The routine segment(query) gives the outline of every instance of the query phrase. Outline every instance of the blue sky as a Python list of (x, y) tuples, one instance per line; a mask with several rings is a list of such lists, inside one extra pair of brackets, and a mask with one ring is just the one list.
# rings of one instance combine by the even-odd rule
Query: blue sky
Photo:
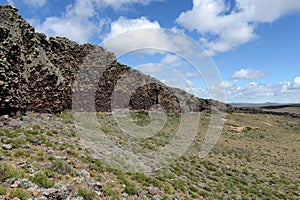
[[(226, 102), (247, 102), (251, 103), (272, 102), (289, 103), (300, 102), (300, 0), (294, 0), (140, 0), (26, 0), (22, 1), (14, 0), (0, 0), (0, 3), (10, 3), (17, 7), (24, 18), (34, 26), (38, 32), (43, 32), (50, 36), (65, 36), (80, 43), (88, 42), (102, 45), (116, 52), (131, 45), (142, 47), (151, 43), (155, 46), (180, 48), (180, 53), (189, 51), (183, 47), (184, 39), (176, 41), (166, 34), (166, 30), (171, 30), (179, 34), (183, 34), (205, 49), (207, 55), (214, 61), (205, 67), (211, 72), (217, 72), (213, 68), (220, 72), (218, 81), (213, 84), (206, 80), (211, 78), (208, 72), (203, 72), (204, 67), (200, 69), (200, 73), (176, 52), (154, 51), (142, 50), (134, 53), (130, 52), (120, 57), (120, 61), (156, 77), (169, 85), (181, 88), (204, 98), (216, 97), (225, 90)], [(124, 34), (129, 31), (130, 41), (124, 41)], [(109, 38), (114, 38), (115, 43), (110, 47)], [(204, 64), (208, 58), (201, 58)], [(158, 31), (146, 31), (150, 28)]]

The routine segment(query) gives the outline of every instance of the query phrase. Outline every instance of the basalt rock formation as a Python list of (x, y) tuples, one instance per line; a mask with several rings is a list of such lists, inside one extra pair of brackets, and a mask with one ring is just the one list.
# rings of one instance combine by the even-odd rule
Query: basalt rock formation
[[(86, 111), (109, 112), (115, 108), (119, 108), (128, 107), (132, 109), (139, 109), (150, 110), (155, 104), (160, 104), (164, 110), (171, 112), (207, 111), (211, 111), (211, 105), (214, 105), (221, 110), (232, 109), (229, 105), (226, 105), (217, 101), (201, 99), (181, 90), (169, 87), (160, 82), (155, 79), (118, 62), (113, 53), (106, 50), (101, 47), (89, 44), (80, 45), (63, 37), (47, 38), (45, 34), (35, 32), (35, 29), (29, 24), (17, 13), (17, 9), (8, 5), (0, 5), (0, 114), (10, 114), (29, 111), (38, 112), (55, 113), (72, 108), (72, 100), (76, 99), (79, 103), (75, 105), (75, 109)], [(131, 86), (138, 81), (146, 84), (140, 84), (139, 87)], [(123, 95), (127, 95), (127, 99), (119, 98)], [(94, 101), (91, 103), (90, 96), (94, 97)], [(130, 77), (134, 77), (133, 81)]]

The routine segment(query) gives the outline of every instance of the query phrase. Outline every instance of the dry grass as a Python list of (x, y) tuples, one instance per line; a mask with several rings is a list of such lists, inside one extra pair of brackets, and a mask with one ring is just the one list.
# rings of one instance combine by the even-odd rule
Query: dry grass
[[(92, 178), (103, 183), (102, 199), (121, 199), (124, 192), (134, 197), (141, 190), (147, 199), (157, 193), (163, 199), (172, 199), (175, 195), (181, 199), (227, 199), (299, 199), (300, 195), (299, 191), (300, 185), (299, 177), (300, 167), (300, 119), (280, 116), (233, 113), (225, 117), (223, 131), (215, 147), (206, 158), (199, 159), (198, 153), (207, 130), (211, 114), (202, 114), (199, 123), (198, 133), (193, 143), (185, 154), (170, 165), (149, 174), (124, 172), (117, 169), (102, 160), (93, 159), (93, 153), (84, 147), (74, 145), (79, 138), (73, 129), (68, 132), (60, 132), (57, 126), (45, 128), (42, 122), (35, 125), (35, 129), (28, 131), (28, 129), (21, 130), (1, 129), (0, 136), (8, 136), (10, 143), (15, 144), (15, 148), (11, 151), (0, 150), (1, 154), (5, 156), (5, 160), (0, 162), (7, 162), (10, 166), (22, 162), (36, 163), (34, 167), (46, 174), (50, 181), (72, 184), (77, 188), (84, 188), (88, 186), (74, 182), (74, 170), (86, 169)], [(180, 115), (170, 115), (162, 131), (154, 136), (141, 141), (135, 140), (128, 141), (128, 136), (120, 134), (119, 128), (111, 115), (100, 113), (98, 117), (101, 127), (105, 127), (104, 134), (117, 141), (121, 145), (136, 143), (132, 145), (138, 151), (150, 151), (166, 144), (172, 137), (172, 132), (177, 131), (180, 121)], [(56, 148), (55, 154), (63, 157), (67, 157), (71, 164), (67, 170), (61, 171), (56, 169), (62, 169), (63, 163), (52, 155), (44, 151), (46, 146)], [(58, 125), (64, 127), (73, 127), (72, 117), (69, 112), (68, 115), (59, 115)], [(30, 177), (30, 172), (20, 169), (20, 172), (11, 173), (10, 177), (15, 176)], [(94, 194), (90, 187), (81, 192), (89, 198)], [(10, 189), (6, 186), (1, 184), (2, 194)], [(22, 133), (26, 136), (25, 140), (20, 142), (18, 136)], [(139, 121), (139, 114), (134, 118), (142, 123), (145, 117), (143, 115)], [(35, 144), (34, 138), (39, 138), (40, 144)], [(24, 144), (30, 145), (29, 149), (23, 149)], [(20, 154), (20, 151), (29, 152), (31, 154)]]

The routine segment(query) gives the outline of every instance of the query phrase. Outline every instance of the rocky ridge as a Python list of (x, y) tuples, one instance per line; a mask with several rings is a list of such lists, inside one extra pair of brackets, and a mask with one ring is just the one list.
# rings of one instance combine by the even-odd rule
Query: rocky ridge
[[(300, 117), (299, 114), (287, 113), (270, 111), (254, 108), (231, 107), (231, 106), (214, 100), (198, 98), (180, 89), (168, 87), (159, 81), (138, 71), (118, 62), (114, 54), (98, 46), (87, 44), (80, 45), (63, 37), (47, 38), (45, 34), (35, 32), (35, 29), (29, 24), (17, 13), (18, 9), (8, 5), (0, 5), (0, 115), (22, 113), (29, 111), (41, 113), (58, 113), (67, 109), (73, 109), (86, 111), (109, 112), (116, 108), (124, 108), (128, 107), (135, 110), (149, 110), (158, 103), (163, 107), (163, 109), (169, 112), (189, 112), (191, 111), (210, 112), (213, 106), (222, 111), (233, 112), (243, 112), (257, 114), (265, 114), (282, 115), (294, 117)], [(87, 73), (80, 77), (80, 81), (76, 83), (76, 79), (80, 70), (84, 69)], [(141, 82), (139, 87), (132, 91), (132, 83)], [(75, 98), (80, 98), (79, 103), (74, 106), (71, 101)], [(128, 96), (125, 102), (123, 98), (113, 98), (116, 93), (118, 97), (123, 96)], [(89, 101), (91, 96), (95, 96), (94, 103)], [(95, 85), (97, 89), (91, 88), (91, 84)], [(93, 84), (91, 81), (96, 80)]]
[[(0, 114), (9, 114), (29, 111), (45, 113), (57, 113), (72, 108), (72, 94), (79, 92), (80, 102), (75, 109), (87, 111), (92, 111), (96, 108), (96, 112), (110, 112), (112, 109), (112, 94), (131, 94), (128, 98), (128, 102), (115, 102), (132, 109), (140, 109), (149, 110), (153, 106), (157, 104), (162, 105), (165, 110), (171, 112), (188, 111), (209, 111), (212, 104), (225, 111), (226, 105), (217, 101), (200, 99), (179, 89), (171, 88), (163, 84), (155, 79), (118, 62), (114, 54), (98, 46), (87, 44), (80, 45), (63, 37), (51, 37), (47, 39), (45, 34), (35, 32), (34, 28), (29, 24), (17, 13), (17, 9), (8, 5), (1, 5), (0, 8), (0, 80)], [(88, 73), (84, 75), (74, 88), (74, 84), (80, 70), (86, 68)], [(123, 86), (116, 89), (117, 82), (125, 75), (131, 75), (135, 80), (126, 77)], [(146, 84), (142, 84), (133, 92), (129, 92), (131, 89), (131, 83), (137, 80)], [(89, 96), (95, 94), (95, 105), (89, 105)], [(96, 91), (91, 86), (91, 84), (97, 85)]]

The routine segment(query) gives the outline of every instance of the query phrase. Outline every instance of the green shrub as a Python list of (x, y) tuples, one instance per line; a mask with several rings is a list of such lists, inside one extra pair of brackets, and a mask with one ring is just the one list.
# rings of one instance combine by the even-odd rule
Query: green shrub
[(172, 190), (170, 186), (166, 185), (165, 184), (164, 189), (165, 193), (170, 194), (172, 193)]
[(124, 188), (124, 191), (129, 195), (135, 195), (137, 192), (137, 187), (136, 189), (135, 185), (130, 184), (128, 185)]
[(7, 179), (9, 178), (13, 178), (18, 176), (18, 174), (19, 174), (15, 168), (16, 167), (11, 166), (6, 164), (0, 163), (0, 181), (3, 182)]
[(41, 131), (35, 130), (28, 130), (26, 131), (27, 135), (38, 135), (40, 132)]
[(37, 137), (42, 143), (46, 143), (47, 141), (46, 136), (45, 135), (41, 135)]
[(47, 132), (46, 135), (51, 137), (55, 135), (51, 132)]
[(73, 137), (77, 137), (77, 132), (75, 130), (71, 130), (70, 132), (70, 136)]
[(101, 127), (102, 131), (105, 133), (113, 133), (114, 131), (109, 127), (105, 125)]
[(141, 183), (146, 186), (150, 186), (151, 185), (153, 180), (152, 181), (151, 177), (149, 177), (142, 173), (137, 173), (133, 175), (132, 178), (140, 183)]
[(112, 198), (113, 199), (117, 199), (115, 200), (119, 199), (120, 199), (120, 198), (117, 192), (112, 189), (112, 186), (108, 185), (109, 186), (105, 186), (103, 189), (103, 193), (107, 196)]
[(19, 136), (19, 133), (13, 131), (5, 130), (5, 135), (9, 138), (15, 138)]
[(23, 139), (17, 138), (15, 139), (11, 142), (14, 147), (16, 148), (20, 148), (21, 146), (26, 144), (26, 141)]
[(14, 156), (17, 157), (23, 157), (21, 156), (29, 157), (30, 155), (27, 151), (21, 150), (17, 150), (16, 152), (15, 150)]
[(179, 180), (175, 182), (174, 183), (174, 188), (178, 191), (185, 191), (186, 189), (186, 187), (184, 181), (180, 180)]
[(47, 147), (50, 147), (55, 148), (55, 146), (52, 142), (48, 141), (45, 142), (45, 143)]
[(29, 193), (26, 191), (22, 189), (16, 189), (11, 191), (10, 192), (10, 198), (14, 198), (16, 197), (22, 200), (28, 200), (29, 198)]
[(54, 186), (54, 181), (52, 181), (44, 174), (35, 174), (34, 176), (29, 179), (34, 183), (35, 183), (41, 187), (48, 188), (50, 188)]
[(148, 112), (142, 111), (141, 111), (134, 113), (130, 113), (131, 115), (131, 117), (137, 125), (142, 126), (147, 126), (151, 121), (150, 117)]
[(63, 175), (71, 174), (73, 172), (72, 167), (67, 164), (66, 162), (59, 160), (54, 160), (52, 163), (52, 169), (56, 172)]
[(6, 195), (7, 193), (7, 188), (2, 186), (0, 186), (0, 195)]
[(172, 199), (166, 196), (164, 196), (163, 195), (162, 200), (167, 200)]
[(57, 174), (57, 173), (51, 170), (45, 170), (44, 174), (48, 177), (51, 178), (55, 177)]
[(80, 196), (84, 198), (84, 200), (94, 200), (96, 195), (95, 196), (95, 192), (93, 191), (88, 190), (83, 188), (79, 188), (78, 191), (78, 196)]

